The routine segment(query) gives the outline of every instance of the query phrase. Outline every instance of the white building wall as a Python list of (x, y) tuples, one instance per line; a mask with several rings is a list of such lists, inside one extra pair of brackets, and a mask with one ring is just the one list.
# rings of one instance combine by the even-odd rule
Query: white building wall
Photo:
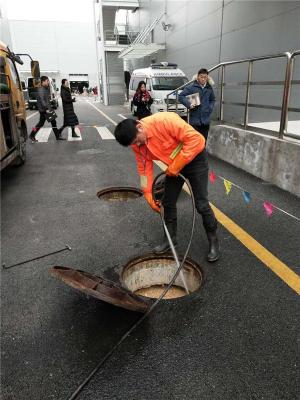
[[(99, 86), (97, 79), (97, 63), (95, 45), (95, 33), (93, 23), (84, 22), (54, 21), (34, 21), (13, 20), (9, 21), (12, 37), (13, 47), (15, 52), (28, 53), (35, 59), (39, 61), (41, 72), (47, 72), (51, 77), (56, 79), (58, 86), (63, 78), (69, 78), (69, 74), (88, 74), (90, 86)], [(24, 59), (24, 65), (19, 67), (20, 72), (30, 70), (30, 63)], [(54, 71), (49, 74), (48, 71)]]
[(4, 0), (0, 0), (0, 40), (6, 44), (12, 50), (13, 50), (12, 45), (11, 35), (10, 33), (9, 24), (7, 16), (7, 11), (6, 4)]
[[(138, 68), (147, 67), (152, 59), (177, 63), (190, 79), (202, 67), (211, 68), (221, 62), (298, 50), (300, 46), (300, 1), (235, 0), (141, 0), (139, 10), (129, 15), (130, 26), (142, 28), (161, 15), (164, 10), (166, 13), (162, 20), (172, 27), (165, 33), (160, 23), (155, 28), (153, 38), (156, 43), (165, 43), (166, 51), (161, 51), (151, 56), (126, 62), (130, 71)], [(253, 81), (284, 81), (285, 59), (279, 59), (275, 61), (267, 61), (256, 63), (253, 72)], [(254, 86), (250, 92), (250, 103), (280, 107), (282, 102), (282, 85), (274, 86)], [(249, 112), (249, 123), (254, 123), (280, 120), (280, 110), (272, 110), (251, 108)], [(226, 68), (226, 82), (241, 82), (247, 79), (247, 63), (230, 68)], [(233, 88), (227, 87), (225, 91), (225, 101), (232, 102), (244, 102), (246, 86), (238, 86)], [(225, 113), (225, 120), (241, 123), (244, 116), (243, 109), (236, 106), (226, 105), (224, 109)], [(299, 107), (300, 91), (300, 85), (293, 85), (290, 98), (290, 107)], [(299, 80), (300, 74), (300, 57), (296, 57), (293, 80)], [(299, 113), (289, 112), (289, 121), (299, 120)], [(218, 83), (218, 72), (213, 72), (213, 78)], [(214, 90), (218, 95), (217, 85)]]

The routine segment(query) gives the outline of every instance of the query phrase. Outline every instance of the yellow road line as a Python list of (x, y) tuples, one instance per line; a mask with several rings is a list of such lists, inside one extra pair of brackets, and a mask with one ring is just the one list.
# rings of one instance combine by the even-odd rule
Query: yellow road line
[[(238, 225), (215, 206), (210, 203), (218, 221), (250, 251), (270, 269), (291, 288), (298, 294), (300, 295), (300, 276), (298, 275), (269, 251)], [(115, 125), (118, 124), (96, 107), (90, 103), (93, 107)], [(166, 165), (159, 161), (154, 161), (162, 170), (166, 170)], [(185, 184), (183, 188), (187, 193), (189, 193)]]
[[(243, 229), (216, 207), (211, 203), (210, 203), (218, 221), (250, 251), (270, 269), (281, 279), (289, 286), (298, 294), (300, 295), (300, 276), (298, 275), (263, 246), (258, 242), (250, 235)], [(154, 162), (162, 169), (165, 170), (167, 165), (159, 161)], [(188, 188), (184, 186), (184, 190), (189, 194)]]

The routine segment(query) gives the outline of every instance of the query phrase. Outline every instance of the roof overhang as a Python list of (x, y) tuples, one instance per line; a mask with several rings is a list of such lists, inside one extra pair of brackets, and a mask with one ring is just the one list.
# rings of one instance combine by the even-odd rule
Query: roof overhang
[(157, 51), (161, 50), (165, 50), (165, 45), (163, 44), (158, 44), (154, 43), (148, 44), (138, 43), (129, 46), (119, 53), (118, 57), (120, 58), (129, 59), (136, 59), (145, 57), (157, 52)]
[(101, 0), (102, 6), (111, 7), (116, 7), (120, 9), (135, 9), (139, 8), (139, 1), (137, 0)]

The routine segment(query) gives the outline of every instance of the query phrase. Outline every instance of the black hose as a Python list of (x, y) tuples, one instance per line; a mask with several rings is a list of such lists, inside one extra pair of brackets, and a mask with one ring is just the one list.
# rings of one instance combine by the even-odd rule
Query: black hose
[[(187, 248), (184, 255), (179, 267), (174, 274), (170, 282), (160, 296), (154, 302), (146, 312), (138, 320), (121, 338), (111, 350), (106, 354), (89, 375), (78, 387), (72, 395), (67, 400), (72, 400), (76, 399), (85, 386), (89, 383), (92, 378), (98, 371), (101, 367), (110, 357), (113, 353), (133, 331), (148, 317), (160, 302), (169, 290), (175, 281), (181, 270), (184, 264), (189, 251), (191, 245), (194, 232), (196, 211), (195, 206), (195, 201), (192, 189), (190, 184), (188, 180), (183, 175), (179, 174), (179, 175), (184, 181), (188, 187), (191, 197), (193, 210), (192, 225), (191, 232)], [(153, 182), (152, 189), (152, 193), (157, 180), (165, 173), (162, 172), (156, 176)]]

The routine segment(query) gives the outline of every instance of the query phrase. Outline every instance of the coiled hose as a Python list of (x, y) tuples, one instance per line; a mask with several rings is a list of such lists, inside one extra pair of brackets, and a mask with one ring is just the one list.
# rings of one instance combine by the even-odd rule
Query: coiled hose
[[(153, 311), (157, 306), (172, 286), (181, 271), (186, 259), (190, 249), (194, 232), (196, 212), (194, 195), (189, 180), (179, 173), (179, 177), (183, 179), (189, 190), (191, 197), (193, 214), (192, 217), (192, 224), (191, 231), (187, 247), (184, 255), (181, 261), (179, 266), (173, 276), (171, 280), (165, 289), (159, 297), (154, 302), (146, 312), (137, 321), (121, 338), (111, 350), (104, 356), (93, 370), (88, 376), (78, 387), (68, 399), (68, 400), (72, 400), (76, 399), (81, 392), (103, 365), (110, 357), (114, 352), (125, 340)], [(155, 178), (153, 182), (152, 189), (152, 194), (154, 199), (154, 189), (157, 182), (159, 178), (165, 174), (164, 172), (160, 172)], [(164, 225), (163, 217), (163, 213), (159, 213), (162, 219)]]

